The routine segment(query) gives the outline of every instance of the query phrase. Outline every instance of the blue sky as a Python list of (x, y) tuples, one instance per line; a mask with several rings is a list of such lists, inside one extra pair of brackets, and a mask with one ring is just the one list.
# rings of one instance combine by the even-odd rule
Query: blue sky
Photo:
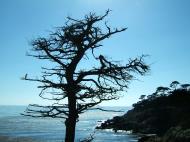
[(1, 17), (0, 27), (0, 105), (25, 105), (31, 103), (36, 103), (45, 104), (45, 102), (38, 97), (39, 90), (37, 88), (37, 83), (23, 81), (19, 79), (26, 73), (34, 77), (40, 75), (41, 67), (48, 64), (33, 58), (25, 55), (25, 53), (31, 49), (30, 42), (33, 39), (40, 36), (46, 35), (55, 27), (64, 25), (67, 16), (79, 19), (90, 12), (95, 12), (100, 15), (104, 13), (109, 7), (112, 11), (107, 19), (109, 25), (113, 27), (128, 27), (127, 31), (118, 34), (103, 42), (104, 48), (99, 50), (102, 54), (106, 54), (114, 59), (123, 61), (123, 63), (127, 62), (129, 58), (139, 56), (142, 54), (148, 54), (151, 56), (146, 59), (147, 64), (151, 64), (151, 71), (146, 77), (138, 77), (139, 81), (132, 81), (127, 92), (124, 97), (117, 101), (105, 103), (104, 105), (121, 105), (128, 106), (137, 101), (137, 100), (141, 94), (149, 94), (153, 92), (155, 88), (161, 85), (166, 86), (173, 80), (177, 80), (182, 83), (190, 83), (190, 63), (189, 65), (190, 57), (190, 17), (189, 0), (31, 0), (0, 0), (0, 19)]

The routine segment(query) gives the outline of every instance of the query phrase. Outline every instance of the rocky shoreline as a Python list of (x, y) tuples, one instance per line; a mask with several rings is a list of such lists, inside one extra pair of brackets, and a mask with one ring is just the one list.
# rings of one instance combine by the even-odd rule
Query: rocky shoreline
[(164, 135), (160, 137), (155, 135), (156, 136), (144, 136), (140, 138), (138, 142), (189, 142), (190, 140), (190, 129), (184, 129), (180, 127), (173, 127), (169, 129)]
[(106, 121), (99, 126), (96, 127), (96, 129), (111, 129), (116, 132), (119, 130), (130, 131), (136, 134), (140, 134), (139, 142), (190, 142), (190, 89), (188, 84), (183, 84), (181, 88), (163, 87), (158, 87), (154, 93), (150, 95), (145, 99), (144, 98), (139, 101), (132, 106), (135, 107), (122, 116), (117, 116), (113, 118)]

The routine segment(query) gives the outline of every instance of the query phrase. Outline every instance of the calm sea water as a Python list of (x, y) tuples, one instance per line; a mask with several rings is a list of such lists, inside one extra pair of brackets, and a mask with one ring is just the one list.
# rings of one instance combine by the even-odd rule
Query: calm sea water
[[(63, 142), (65, 131), (64, 124), (64, 120), (59, 119), (43, 118), (33, 118), (19, 115), (21, 114), (19, 113), (23, 113), (26, 107), (27, 106), (0, 106), (0, 135), (4, 135), (16, 137), (29, 137), (38, 140), (42, 142)], [(89, 137), (90, 134), (94, 133), (94, 142), (136, 142), (138, 138), (134, 135), (129, 135), (125, 132), (121, 132), (115, 133), (113, 131), (107, 130), (96, 130), (94, 129), (100, 120), (105, 120), (109, 118), (112, 118), (114, 116), (121, 115), (125, 112), (106, 112), (98, 111), (92, 110), (94, 111), (89, 111), (85, 113), (80, 116), (80, 120), (77, 124), (76, 133), (76, 141), (80, 141), (79, 140), (84, 138)], [(123, 110), (125, 111), (129, 108), (119, 107), (110, 107), (106, 109)]]

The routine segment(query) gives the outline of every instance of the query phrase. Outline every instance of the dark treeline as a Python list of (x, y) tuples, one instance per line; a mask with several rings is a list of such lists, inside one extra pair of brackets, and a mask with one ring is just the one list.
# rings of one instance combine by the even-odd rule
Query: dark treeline
[[(136, 109), (140, 109), (143, 108), (143, 109), (147, 107), (153, 107), (160, 106), (162, 104), (172, 105), (176, 106), (181, 105), (186, 105), (183, 103), (187, 102), (183, 99), (189, 99), (189, 95), (187, 95), (190, 91), (190, 84), (181, 84), (177, 81), (173, 81), (168, 87), (161, 86), (157, 87), (155, 92), (149, 95), (141, 95), (139, 99), (141, 100), (134, 104), (133, 103), (133, 107)], [(181, 103), (183, 104), (180, 104)]]
[(168, 140), (171, 142), (183, 141), (184, 142), (190, 140), (190, 103), (189, 105), (190, 99), (190, 84), (181, 84), (177, 81), (173, 81), (169, 86), (170, 87), (165, 87), (161, 86), (157, 88), (155, 92), (149, 95), (141, 95), (139, 99), (141, 99), (137, 103), (133, 104), (133, 109), (128, 112), (122, 116), (117, 116), (110, 120), (108, 120), (101, 124), (102, 125), (96, 128), (101, 129), (112, 129), (116, 131), (119, 130), (127, 130), (125, 131), (131, 130), (135, 133), (142, 134), (154, 134), (158, 136), (157, 139), (160, 142), (165, 142)]

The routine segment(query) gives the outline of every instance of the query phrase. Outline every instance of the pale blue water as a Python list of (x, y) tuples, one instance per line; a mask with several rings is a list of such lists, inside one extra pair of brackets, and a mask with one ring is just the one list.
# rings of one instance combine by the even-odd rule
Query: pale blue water
[[(44, 142), (63, 142), (65, 129), (64, 126), (64, 120), (59, 119), (43, 118), (33, 118), (19, 115), (21, 114), (19, 113), (23, 113), (26, 107), (27, 106), (0, 106), (0, 135), (4, 135), (16, 137), (28, 137), (39, 140), (39, 141)], [(97, 121), (101, 120), (105, 120), (114, 116), (123, 114), (125, 112), (104, 112), (95, 110), (93, 111), (89, 111), (80, 116), (80, 120), (77, 124), (76, 137), (76, 141), (78, 141), (83, 138), (88, 137), (91, 133), (95, 132), (94, 138), (95, 136), (94, 142), (135, 142), (137, 141), (137, 137), (133, 135), (129, 135), (125, 132), (114, 133), (113, 131), (103, 130), (96, 130), (94, 129), (97, 124)], [(121, 109), (125, 111), (128, 109), (126, 108), (117, 107), (113, 107), (109, 109), (120, 110), (122, 110)]]

